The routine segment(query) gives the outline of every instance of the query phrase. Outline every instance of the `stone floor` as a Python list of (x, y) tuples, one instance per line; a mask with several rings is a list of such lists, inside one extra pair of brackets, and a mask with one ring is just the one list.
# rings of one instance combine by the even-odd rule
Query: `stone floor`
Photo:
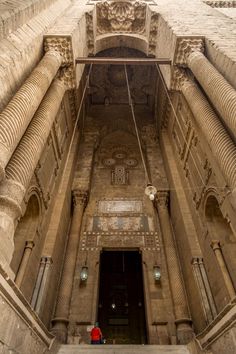
[(164, 345), (92, 345), (62, 345), (59, 350), (58, 354), (190, 354), (190, 353), (186, 346), (178, 345), (170, 345), (172, 346)]

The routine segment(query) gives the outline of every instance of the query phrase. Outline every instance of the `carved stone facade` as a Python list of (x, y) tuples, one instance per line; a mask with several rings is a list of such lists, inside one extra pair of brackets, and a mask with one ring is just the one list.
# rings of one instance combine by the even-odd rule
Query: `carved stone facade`
[(145, 29), (146, 9), (146, 4), (138, 1), (132, 2), (127, 1), (109, 2), (105, 1), (98, 4), (96, 9), (97, 13), (97, 33), (100, 34), (114, 32), (116, 33), (121, 32), (127, 33), (131, 32), (140, 34), (144, 33)]
[[(102, 310), (106, 316), (103, 329), (107, 334), (110, 324), (116, 336), (107, 338), (109, 343), (149, 344), (166, 345), (165, 350), (175, 350), (174, 344), (180, 344), (186, 353), (235, 354), (236, 280), (236, 149), (235, 145), (236, 75), (235, 71), (236, 53), (235, 1), (143, 0), (57, 0), (22, 2), (10, 0), (2, 5), (0, 17), (0, 84), (1, 88), (0, 137), (0, 303), (3, 316), (0, 322), (0, 352), (16, 352), (24, 354), (61, 353), (65, 349), (52, 344), (55, 337), (62, 343), (75, 345), (79, 353), (85, 343), (89, 343), (91, 326), (97, 321)], [(103, 253), (123, 254), (122, 271), (112, 274), (117, 292), (125, 312), (120, 316), (103, 306), (99, 291), (110, 283), (103, 282)], [(124, 281), (132, 283), (135, 279), (144, 292), (137, 303), (125, 293), (128, 287), (118, 281), (125, 272), (124, 262), (125, 254), (132, 258), (132, 253), (137, 255), (138, 271)], [(171, 65), (126, 65), (134, 113), (130, 108), (124, 64), (126, 58), (139, 58), (140, 62), (148, 57), (171, 59)], [(90, 69), (76, 62), (76, 57), (121, 58), (121, 65), (91, 65)], [(153, 202), (146, 196), (145, 189), (150, 182), (157, 190)], [(143, 328), (138, 341), (130, 329), (135, 330)], [(133, 117), (133, 113), (140, 138), (138, 142)], [(107, 288), (111, 298), (116, 290)], [(131, 317), (122, 316), (133, 312)]]

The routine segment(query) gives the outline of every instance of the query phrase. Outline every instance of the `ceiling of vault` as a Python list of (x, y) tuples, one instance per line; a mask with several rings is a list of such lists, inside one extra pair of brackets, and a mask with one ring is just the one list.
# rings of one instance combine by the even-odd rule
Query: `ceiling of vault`
[[(90, 78), (90, 104), (103, 104), (107, 105), (112, 104), (128, 104), (128, 94), (124, 66), (122, 65), (93, 65), (92, 72)], [(154, 101), (156, 78), (156, 68), (152, 66), (136, 65), (129, 65), (127, 67), (130, 89), (134, 104), (139, 105), (147, 105), (151, 107)], [(97, 56), (104, 57), (121, 57), (125, 58), (132, 57), (146, 57), (143, 53), (137, 50), (122, 47), (105, 50), (97, 54)]]

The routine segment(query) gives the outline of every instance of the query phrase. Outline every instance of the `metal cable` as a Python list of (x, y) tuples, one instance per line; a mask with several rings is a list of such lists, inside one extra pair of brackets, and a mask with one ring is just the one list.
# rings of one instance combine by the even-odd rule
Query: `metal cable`
[(139, 134), (137, 125), (135, 116), (133, 104), (130, 90), (128, 77), (127, 72), (126, 64), (124, 64), (125, 74), (127, 86), (129, 102), (130, 108), (131, 106), (131, 111), (134, 124), (135, 128), (136, 136), (137, 136), (138, 144), (142, 161), (145, 173), (147, 184), (150, 184), (150, 181), (146, 165), (142, 150)]
[[(71, 150), (73, 142), (74, 142), (74, 138), (77, 126), (79, 120), (82, 107), (86, 91), (86, 90), (88, 86), (90, 76), (92, 69), (92, 65), (94, 64), (90, 64), (89, 71), (87, 76), (85, 85), (80, 103), (80, 104), (76, 118), (74, 126), (74, 129), (72, 135), (70, 144), (68, 150), (67, 156), (64, 167), (63, 173), (61, 179), (62, 182), (64, 177), (66, 170), (67, 166), (70, 155)], [(61, 193), (62, 189), (62, 187), (61, 186), (59, 193)]]

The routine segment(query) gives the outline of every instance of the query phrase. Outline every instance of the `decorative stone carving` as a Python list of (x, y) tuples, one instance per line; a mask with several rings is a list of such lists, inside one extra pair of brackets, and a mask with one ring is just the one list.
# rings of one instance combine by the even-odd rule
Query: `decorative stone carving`
[(111, 2), (106, 1), (97, 4), (97, 33), (102, 34), (109, 32), (124, 32), (126, 33), (133, 32), (141, 34), (145, 32), (146, 7), (146, 4), (142, 2), (117, 1)]
[(155, 202), (158, 206), (165, 208), (169, 207), (168, 206), (169, 200), (169, 192), (166, 190), (161, 190), (157, 191)]
[(203, 37), (191, 37), (189, 38), (177, 38), (176, 48), (175, 53), (174, 62), (176, 65), (180, 65), (186, 67), (187, 65), (187, 58), (191, 51), (198, 51), (203, 52), (204, 50), (204, 44)]
[(102, 213), (128, 213), (138, 213), (142, 212), (142, 202), (138, 200), (102, 200), (98, 202), (98, 211)]
[(61, 36), (63, 37), (55, 36), (46, 36), (44, 39), (44, 48), (45, 52), (49, 52), (47, 51), (52, 50), (59, 52), (62, 58), (62, 66), (67, 66), (73, 63), (73, 53), (72, 49), (71, 36)]
[(117, 185), (124, 185), (128, 184), (129, 180), (129, 173), (125, 168), (125, 167), (121, 165), (117, 165), (117, 167), (116, 165), (113, 171), (112, 169), (111, 176), (112, 184)]
[(94, 54), (94, 38), (93, 21), (93, 12), (91, 11), (85, 14), (86, 19), (86, 23), (87, 41), (88, 52), (91, 56), (91, 54)]
[(75, 208), (77, 205), (81, 205), (85, 207), (87, 203), (88, 199), (88, 191), (76, 190), (75, 189), (72, 193), (73, 200), (73, 204)]
[(235, 0), (223, 1), (216, 1), (208, 0), (204, 0), (203, 2), (208, 5), (212, 7), (213, 8), (236, 8), (236, 2)]
[(68, 88), (74, 88), (75, 86), (75, 76), (74, 61), (72, 43), (72, 37), (70, 36), (53, 36), (49, 35), (51, 36), (45, 36), (44, 39), (44, 48), (45, 52), (52, 50), (56, 52), (61, 53), (60, 54), (62, 58), (62, 68), (59, 75), (60, 79), (64, 81), (65, 86)]
[(150, 25), (149, 40), (149, 44), (148, 53), (149, 55), (153, 55), (155, 56), (157, 42), (158, 26), (158, 19), (159, 15), (156, 13), (152, 13), (151, 16)]

